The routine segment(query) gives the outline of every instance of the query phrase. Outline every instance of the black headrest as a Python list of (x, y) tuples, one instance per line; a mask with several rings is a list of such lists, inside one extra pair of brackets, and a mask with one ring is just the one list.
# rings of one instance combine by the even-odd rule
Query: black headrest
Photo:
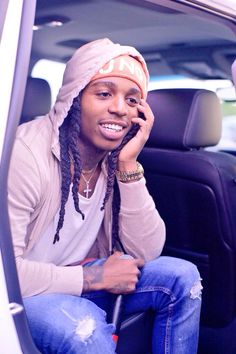
[(212, 146), (218, 143), (221, 135), (221, 126), (222, 122), (220, 102), (217, 96), (214, 92), (203, 89), (162, 89), (149, 92), (147, 100), (153, 111), (155, 118), (154, 125), (149, 139), (146, 146), (167, 148), (172, 149), (196, 149), (202, 147)]
[(32, 120), (37, 116), (46, 115), (44, 114), (48, 113), (51, 107), (51, 90), (49, 85), (47, 81), (43, 79), (39, 78), (35, 78), (29, 77), (27, 81), (24, 100), (23, 105), (22, 114), (21, 118), (20, 123), (23, 123)]

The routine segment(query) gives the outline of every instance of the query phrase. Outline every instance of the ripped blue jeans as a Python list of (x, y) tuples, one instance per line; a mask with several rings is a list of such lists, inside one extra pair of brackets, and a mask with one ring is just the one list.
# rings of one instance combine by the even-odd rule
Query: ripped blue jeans
[[(154, 260), (146, 263), (142, 270), (135, 292), (125, 296), (124, 309), (126, 315), (150, 309), (155, 311), (155, 319), (153, 329), (153, 354), (193, 354), (197, 353), (201, 299), (201, 285), (200, 276), (196, 267), (190, 262), (176, 258), (162, 256)], [(106, 312), (110, 294), (101, 291), (86, 294), (81, 297), (61, 294), (46, 294), (25, 298), (24, 303), (31, 333), (36, 345), (41, 353), (46, 354), (110, 354), (115, 353), (115, 346), (112, 336), (114, 325), (106, 323)]]

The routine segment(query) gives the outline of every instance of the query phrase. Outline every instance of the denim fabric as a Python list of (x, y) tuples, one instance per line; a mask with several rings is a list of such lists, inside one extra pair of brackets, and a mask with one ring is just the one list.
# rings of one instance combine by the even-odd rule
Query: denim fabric
[[(162, 256), (155, 260), (146, 263), (142, 270), (141, 275), (135, 293), (124, 296), (124, 312), (128, 314), (153, 309), (156, 314), (153, 332), (153, 354), (193, 354), (197, 353), (198, 336), (201, 301), (201, 289), (200, 276), (196, 268), (192, 263), (176, 258)], [(109, 311), (112, 295), (105, 292), (101, 291), (86, 294), (81, 297), (59, 294), (39, 295), (23, 299), (32, 335), (41, 353), (74, 354), (110, 354), (115, 353), (115, 347), (112, 337), (114, 326), (106, 323), (106, 315), (105, 311)], [(98, 264), (104, 262), (104, 259), (90, 264)]]

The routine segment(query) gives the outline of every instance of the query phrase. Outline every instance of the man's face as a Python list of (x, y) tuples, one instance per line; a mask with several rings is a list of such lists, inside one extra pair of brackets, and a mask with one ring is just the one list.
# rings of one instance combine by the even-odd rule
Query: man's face
[(84, 90), (81, 99), (81, 128), (80, 141), (87, 145), (91, 145), (100, 150), (105, 151), (110, 151), (119, 146), (123, 138), (131, 128), (131, 119), (138, 116), (137, 106), (141, 98), (141, 93), (139, 87), (132, 81), (126, 78), (114, 77), (109, 77), (92, 81)]

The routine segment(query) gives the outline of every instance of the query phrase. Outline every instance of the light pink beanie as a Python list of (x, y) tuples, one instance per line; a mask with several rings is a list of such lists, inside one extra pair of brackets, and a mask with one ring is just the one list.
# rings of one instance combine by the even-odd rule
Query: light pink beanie
[(146, 88), (149, 80), (149, 73), (144, 59), (140, 53), (133, 47), (129, 46), (124, 46), (114, 43), (106, 38), (93, 41), (82, 46), (77, 50), (68, 62), (65, 69), (62, 86), (59, 91), (56, 101), (49, 114), (56, 131), (61, 124), (62, 124), (72, 104), (74, 98), (78, 96), (80, 92), (91, 80), (99, 71), (106, 64), (112, 59), (124, 55), (128, 55), (136, 59), (141, 68), (144, 75), (143, 80), (145, 81), (142, 85), (142, 89), (143, 97), (146, 98), (147, 92)]

